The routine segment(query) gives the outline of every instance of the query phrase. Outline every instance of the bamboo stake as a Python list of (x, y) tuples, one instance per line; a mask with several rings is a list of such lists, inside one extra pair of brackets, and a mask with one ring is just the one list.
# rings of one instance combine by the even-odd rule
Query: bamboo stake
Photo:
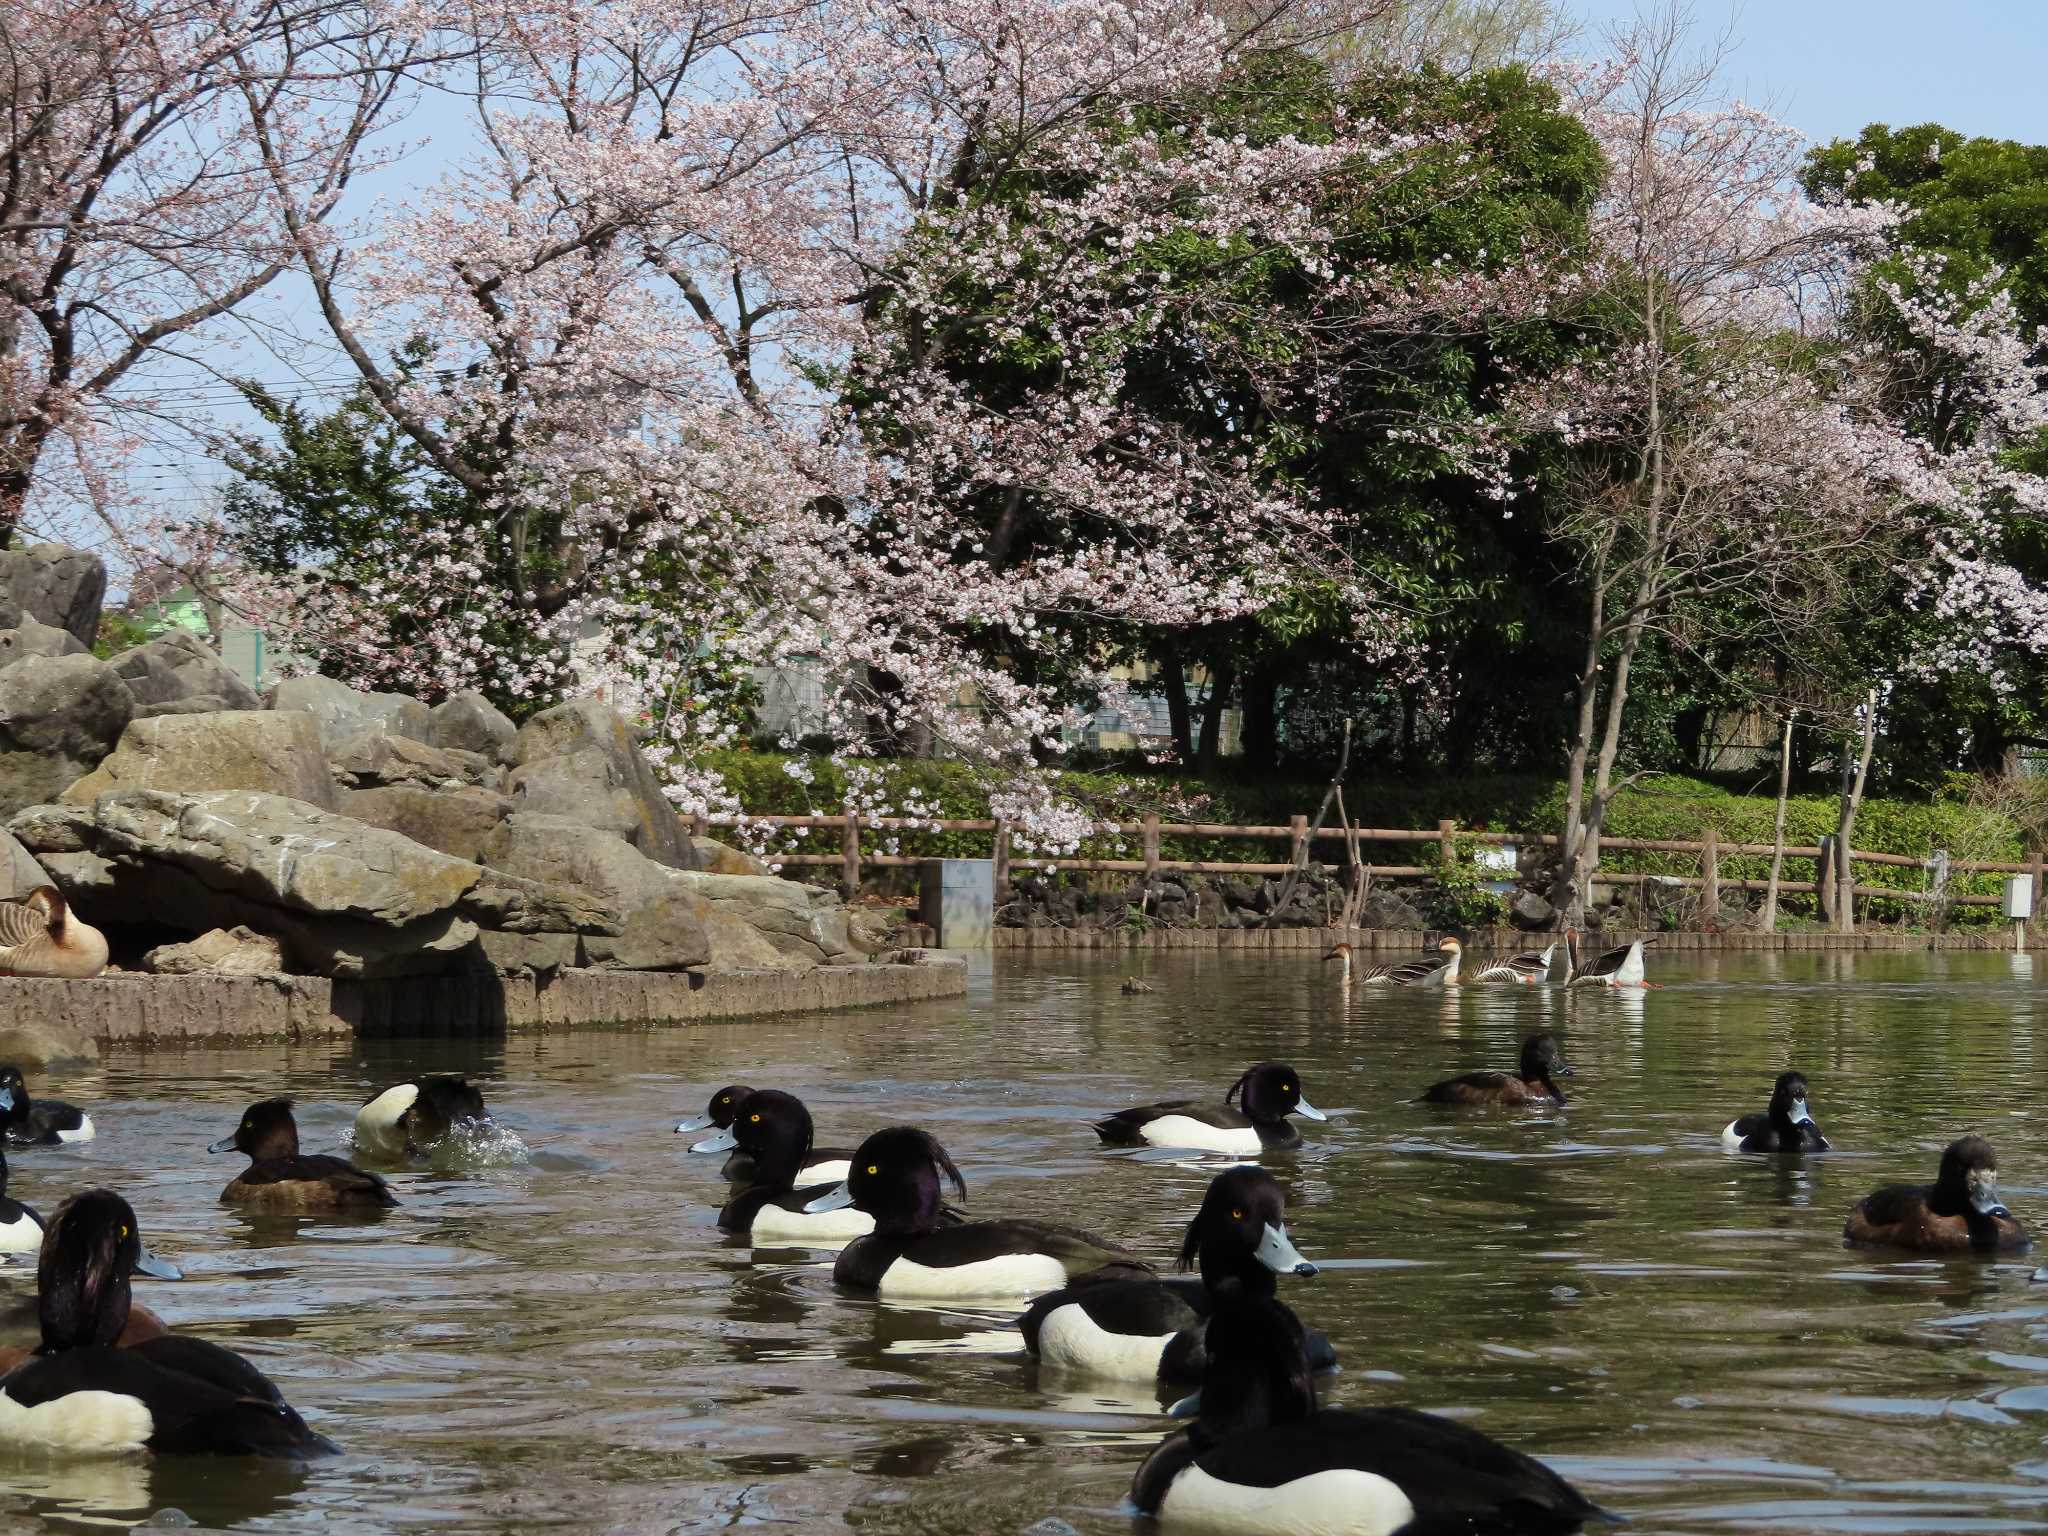
[(1796, 713), (1796, 709), (1787, 712), (1781, 744), (1779, 780), (1769, 878), (1762, 911), (1762, 929), (1766, 932), (1775, 932), (1777, 924), (1777, 907), (1785, 848), (1784, 837), (1789, 793), (1790, 749)]

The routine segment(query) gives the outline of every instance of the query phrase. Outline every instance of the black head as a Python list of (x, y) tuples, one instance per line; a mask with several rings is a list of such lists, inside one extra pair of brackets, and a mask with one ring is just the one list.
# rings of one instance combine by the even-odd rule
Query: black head
[(1528, 1037), (1523, 1043), (1519, 1076), (1526, 1082), (1539, 1082), (1545, 1085), (1555, 1099), (1562, 1103), (1566, 1097), (1556, 1086), (1555, 1079), (1572, 1077), (1574, 1073), (1564, 1056), (1560, 1044), (1552, 1034), (1544, 1033)]
[(754, 1091), (750, 1086), (739, 1084), (730, 1084), (713, 1094), (707, 1106), (706, 1119), (709, 1126), (721, 1129), (729, 1128), (733, 1123), (742, 1104)]
[(1285, 1192), (1271, 1175), (1256, 1167), (1240, 1167), (1218, 1174), (1207, 1189), (1201, 1208), (1187, 1229), (1177, 1265), (1184, 1272), (1199, 1263), (1205, 1287), (1218, 1295), (1272, 1296), (1275, 1274), (1315, 1275), (1316, 1269), (1295, 1250), (1285, 1228)]
[(440, 1140), (459, 1124), (484, 1121), (488, 1118), (481, 1092), (460, 1076), (436, 1076), (421, 1080), (418, 1094), (403, 1118), (409, 1141), (422, 1144)]
[(1274, 1300), (1261, 1298), (1223, 1307), (1211, 1316), (1205, 1331), (1206, 1366), (1201, 1391), (1197, 1441), (1213, 1444), (1252, 1430), (1302, 1421), (1315, 1412), (1316, 1402), (1303, 1327), (1292, 1311)]
[(729, 1129), (739, 1148), (754, 1160), (756, 1185), (793, 1186), (797, 1174), (813, 1144), (813, 1121), (802, 1101), (779, 1090), (755, 1090), (739, 1106)]
[(1318, 1120), (1326, 1118), (1305, 1101), (1299, 1078), (1290, 1064), (1267, 1062), (1252, 1067), (1225, 1092), (1225, 1104), (1237, 1101), (1248, 1118), (1257, 1124), (1276, 1124), (1289, 1115), (1298, 1112)]
[(1802, 1073), (1787, 1070), (1776, 1078), (1768, 1111), (1773, 1121), (1788, 1125), (1810, 1122), (1811, 1118), (1808, 1102), (1808, 1084)]
[(1974, 1221), (2011, 1215), (1999, 1199), (1996, 1154), (1988, 1140), (1974, 1132), (1952, 1142), (1943, 1153), (1932, 1207), (1941, 1214), (1962, 1214)]
[(854, 1154), (846, 1187), (853, 1205), (875, 1217), (877, 1232), (896, 1235), (916, 1235), (933, 1230), (939, 1222), (943, 1199), (942, 1178), (950, 1181), (963, 1203), (967, 1195), (964, 1179), (945, 1149), (928, 1132), (910, 1127), (895, 1127), (871, 1134)]
[(234, 1133), (211, 1144), (207, 1150), (211, 1153), (239, 1151), (255, 1161), (297, 1156), (299, 1152), (299, 1141), (290, 1098), (275, 1098), (254, 1103), (247, 1109)]
[(110, 1190), (96, 1189), (70, 1197), (57, 1208), (45, 1232), (38, 1262), (39, 1308), (43, 1354), (84, 1346), (111, 1347), (125, 1329), (131, 1309), (130, 1276), (138, 1270), (165, 1278), (178, 1278), (178, 1271), (151, 1256), (143, 1246), (134, 1212), (124, 1199)]
[(31, 1107), (31, 1102), (23, 1076), (17, 1067), (10, 1065), (0, 1066), (0, 1124), (16, 1123), (27, 1120)]

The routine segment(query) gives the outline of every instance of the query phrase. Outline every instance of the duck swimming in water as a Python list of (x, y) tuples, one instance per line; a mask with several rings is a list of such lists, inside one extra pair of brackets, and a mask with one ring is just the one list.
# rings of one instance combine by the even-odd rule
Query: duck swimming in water
[(1074, 1229), (1023, 1220), (964, 1221), (948, 1224), (942, 1197), (942, 1175), (965, 1199), (965, 1182), (951, 1158), (931, 1135), (915, 1128), (899, 1127), (874, 1133), (856, 1151), (849, 1179), (837, 1189), (810, 1202), (805, 1209), (818, 1214), (853, 1207), (873, 1218), (874, 1230), (850, 1244), (835, 1261), (834, 1282), (842, 1288), (879, 1295), (884, 1300), (923, 1301), (1034, 1296), (1087, 1274), (1101, 1279), (1150, 1278), (1151, 1268), (1126, 1250)]
[(36, 1253), (40, 1250), (44, 1232), (44, 1221), (35, 1210), (7, 1193), (9, 1171), (4, 1152), (0, 1149), (0, 1255)]
[(1563, 1536), (1590, 1521), (1614, 1519), (1543, 1464), (1457, 1421), (1405, 1408), (1317, 1408), (1300, 1321), (1279, 1302), (1263, 1298), (1220, 1308), (1209, 1322), (1206, 1366), (1200, 1396), (1173, 1411), (1199, 1414), (1189, 1428), (1168, 1437), (1144, 1462), (1133, 1479), (1132, 1501), (1166, 1529), (1243, 1536), (1313, 1533), (1317, 1536), (1449, 1536), (1453, 1533), (1494, 1533), (1498, 1536)]
[[(1198, 1267), (1196, 1278), (1098, 1281), (1065, 1287), (1037, 1299), (1019, 1322), (1027, 1351), (1047, 1366), (1115, 1379), (1198, 1383), (1206, 1363), (1203, 1340), (1209, 1316), (1229, 1299), (1274, 1295), (1277, 1275), (1313, 1276), (1317, 1269), (1295, 1249), (1285, 1227), (1285, 1195), (1276, 1179), (1257, 1167), (1240, 1167), (1218, 1174), (1210, 1183), (1200, 1209), (1186, 1231), (1177, 1266), (1183, 1271)], [(1312, 1334), (1309, 1346), (1312, 1365), (1319, 1370), (1335, 1369), (1336, 1357), (1327, 1340)]]
[(842, 1207), (819, 1213), (810, 1204), (833, 1187), (828, 1181), (807, 1179), (806, 1162), (811, 1152), (813, 1128), (808, 1110), (797, 1097), (775, 1090), (754, 1090), (742, 1101), (730, 1128), (692, 1147), (692, 1152), (742, 1151), (750, 1161), (750, 1181), (719, 1211), (719, 1229), (748, 1236), (756, 1243), (818, 1244), (834, 1246), (874, 1230), (872, 1216)]
[(221, 1192), (221, 1202), (294, 1210), (377, 1209), (398, 1204), (384, 1179), (334, 1156), (301, 1154), (290, 1099), (278, 1098), (251, 1104), (234, 1133), (208, 1146), (209, 1153), (240, 1151), (251, 1159), (250, 1166)]
[(1885, 1186), (1865, 1197), (1853, 1210), (1844, 1228), (1844, 1240), (1851, 1245), (1889, 1246), (1925, 1252), (1956, 1253), (2020, 1252), (2031, 1245), (2025, 1230), (1999, 1198), (1996, 1153), (1983, 1136), (1971, 1133), (1951, 1143), (1943, 1153), (1936, 1182), (1930, 1186), (1906, 1185)]
[(1807, 1080), (1798, 1071), (1788, 1071), (1777, 1077), (1767, 1111), (1742, 1116), (1725, 1126), (1720, 1140), (1730, 1149), (1751, 1152), (1777, 1152), (1828, 1151), (1830, 1145), (1810, 1114)]
[(1266, 1148), (1284, 1149), (1301, 1145), (1301, 1133), (1287, 1118), (1295, 1113), (1320, 1122), (1328, 1117), (1306, 1101), (1298, 1074), (1286, 1063), (1266, 1062), (1252, 1067), (1227, 1089), (1221, 1106), (1199, 1105), (1190, 1100), (1167, 1101), (1120, 1111), (1092, 1124), (1103, 1143), (1120, 1146), (1148, 1145), (1254, 1156)]
[[(731, 1084), (714, 1092), (704, 1114), (684, 1119), (676, 1124), (674, 1133), (683, 1134), (709, 1129), (724, 1131), (731, 1129), (743, 1103), (756, 1090), (744, 1084)], [(827, 1184), (843, 1181), (849, 1171), (851, 1151), (836, 1147), (812, 1147), (805, 1155), (796, 1182)], [(756, 1171), (752, 1156), (735, 1146), (720, 1171), (728, 1181), (744, 1185), (753, 1181)], [(693, 1155), (707, 1149), (719, 1150), (715, 1136), (688, 1148)]]
[(92, 1140), (97, 1133), (90, 1116), (75, 1106), (56, 1100), (31, 1100), (23, 1077), (18, 1068), (8, 1065), (0, 1068), (0, 1126), (4, 1126), (7, 1141), (15, 1145), (52, 1145)]
[(0, 975), (88, 979), (102, 974), (109, 959), (109, 945), (101, 931), (72, 915), (64, 895), (54, 886), (39, 886), (25, 900), (0, 902)]
[(238, 1354), (204, 1341), (167, 1332), (120, 1348), (131, 1313), (130, 1276), (137, 1272), (176, 1279), (178, 1271), (154, 1258), (142, 1245), (134, 1213), (125, 1200), (108, 1190), (95, 1190), (68, 1199), (54, 1212), (38, 1260), (38, 1308), (42, 1344), (36, 1353), (0, 1378), (0, 1449), (65, 1454), (218, 1454), (299, 1457), (335, 1452), (336, 1446), (308, 1428), (271, 1382)]
[(459, 1075), (430, 1075), (404, 1082), (381, 1091), (364, 1104), (355, 1117), (355, 1146), (374, 1157), (420, 1156), (455, 1131), (488, 1123), (489, 1117), (480, 1091)]
[(1546, 1033), (1529, 1036), (1523, 1044), (1518, 1072), (1513, 1075), (1497, 1072), (1474, 1072), (1437, 1083), (1426, 1089), (1417, 1102), (1453, 1105), (1519, 1105), (1565, 1103), (1567, 1098), (1554, 1079), (1574, 1075), (1554, 1036)]

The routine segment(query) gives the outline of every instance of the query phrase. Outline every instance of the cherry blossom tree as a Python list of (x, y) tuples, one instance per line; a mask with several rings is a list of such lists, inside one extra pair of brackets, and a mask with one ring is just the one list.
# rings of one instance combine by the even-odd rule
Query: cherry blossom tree
[[(1403, 628), (1330, 535), (1329, 511), (1264, 471), (1248, 430), (1198, 431), (1123, 387), (1134, 338), (1166, 337), (1222, 374), (1336, 395), (1361, 328), (1393, 334), (1540, 310), (1552, 292), (1540, 252), (1503, 251), (1483, 270), (1333, 270), (1331, 230), (1319, 212), (1333, 183), (1364, 198), (1443, 145), (1382, 122), (1345, 120), (1318, 138), (1215, 133), (1192, 104), (1258, 59), (1355, 21), (1338, 7), (1284, 0), (1246, 17), (1172, 0), (853, 0), (799, 7), (556, 2), (466, 21), (478, 46), (467, 85), (482, 152), (362, 246), (324, 242), (279, 150), (273, 192), (331, 332), (381, 409), (489, 517), (487, 538), (425, 533), (388, 549), (387, 575), (315, 617), (380, 645), (375, 615), (395, 604), (436, 624), (404, 657), (408, 685), (430, 692), (476, 684), (527, 702), (558, 694), (576, 637), (596, 634), (609, 680), (632, 689), (674, 740), (677, 800), (689, 810), (723, 805), (690, 753), (735, 725), (669, 709), (720, 670), (803, 661), (825, 681), (822, 710), (800, 727), (857, 753), (916, 739), (1005, 772), (1001, 812), (1057, 840), (1079, 834), (1032, 766), (1056, 750), (1066, 701), (984, 641), (999, 634), (1028, 655), (1062, 614), (1183, 627), (1253, 615), (1310, 579), (1348, 606), (1360, 655), (1400, 648)], [(1276, 259), (1330, 279), (1327, 303), (1278, 320), (1241, 310), (1233, 268)], [(1034, 368), (1002, 397), (973, 386), (968, 363), (1003, 349), (1031, 352)], [(406, 378), (384, 363), (416, 335), (432, 338), (434, 367)], [(1043, 536), (1022, 553), (1014, 531), (1027, 514)], [(515, 629), (549, 643), (511, 649), (492, 639)]]
[[(137, 418), (155, 408), (137, 373), (167, 348), (227, 315), (286, 271), (307, 243), (318, 243), (352, 175), (365, 163), (366, 141), (423, 58), (419, 36), (391, 29), (354, 0), (13, 0), (0, 14), (0, 462), (0, 547), (8, 543), (35, 495), (82, 495), (101, 505), (118, 498), (118, 465)], [(302, 240), (286, 238), (273, 202), (282, 186), (299, 212)]]

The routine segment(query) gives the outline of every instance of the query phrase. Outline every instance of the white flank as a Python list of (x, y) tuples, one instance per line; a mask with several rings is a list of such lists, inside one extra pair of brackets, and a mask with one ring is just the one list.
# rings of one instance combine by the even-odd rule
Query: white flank
[(1257, 1129), (1250, 1127), (1218, 1127), (1188, 1115), (1167, 1115), (1148, 1122), (1141, 1129), (1142, 1138), (1150, 1144), (1163, 1147), (1211, 1151), (1241, 1155), (1257, 1155), (1263, 1148)]
[(1737, 1131), (1737, 1122), (1731, 1120), (1721, 1134), (1721, 1141), (1724, 1146), (1731, 1149), (1739, 1149), (1743, 1138)]
[(95, 1128), (89, 1115), (82, 1115), (78, 1128), (57, 1131), (57, 1139), (61, 1143), (84, 1142), (95, 1138)]
[(791, 1211), (771, 1203), (763, 1206), (756, 1216), (749, 1233), (755, 1243), (781, 1242), (807, 1246), (818, 1243), (840, 1245), (874, 1231), (874, 1217), (851, 1207), (818, 1214)]
[(31, 1253), (39, 1251), (44, 1231), (24, 1212), (11, 1223), (0, 1227), (0, 1253)]
[(1038, 1356), (1044, 1365), (1123, 1381), (1152, 1381), (1157, 1379), (1163, 1351), (1176, 1335), (1172, 1332), (1155, 1336), (1115, 1333), (1101, 1327), (1079, 1304), (1069, 1303), (1054, 1309), (1041, 1324), (1038, 1339)]
[(843, 1159), (804, 1166), (801, 1176), (803, 1183), (842, 1183), (850, 1176), (851, 1166), (848, 1160)]
[(0, 1390), (0, 1448), (79, 1454), (120, 1454), (142, 1451), (154, 1429), (153, 1416), (140, 1399), (112, 1392), (93, 1390), (74, 1392), (32, 1408), (24, 1408)]
[(888, 1300), (933, 1300), (975, 1297), (996, 1299), (1039, 1295), (1063, 1286), (1069, 1278), (1060, 1260), (1045, 1254), (1017, 1253), (955, 1266), (931, 1268), (900, 1257), (883, 1273), (878, 1294)]
[(1640, 940), (1630, 945), (1626, 956), (1614, 975), (1611, 986), (1642, 986), (1645, 977), (1644, 948)]
[(1177, 1531), (1227, 1533), (1231, 1536), (1389, 1536), (1413, 1520), (1415, 1507), (1398, 1485), (1373, 1473), (1350, 1469), (1326, 1469), (1272, 1488), (1236, 1485), (1212, 1477), (1192, 1465), (1174, 1478), (1158, 1511), (1160, 1524)]
[(387, 1090), (363, 1106), (355, 1117), (355, 1144), (368, 1150), (390, 1153), (403, 1151), (405, 1139), (399, 1128), (399, 1121), (417, 1100), (419, 1089), (417, 1083), (403, 1083)]

